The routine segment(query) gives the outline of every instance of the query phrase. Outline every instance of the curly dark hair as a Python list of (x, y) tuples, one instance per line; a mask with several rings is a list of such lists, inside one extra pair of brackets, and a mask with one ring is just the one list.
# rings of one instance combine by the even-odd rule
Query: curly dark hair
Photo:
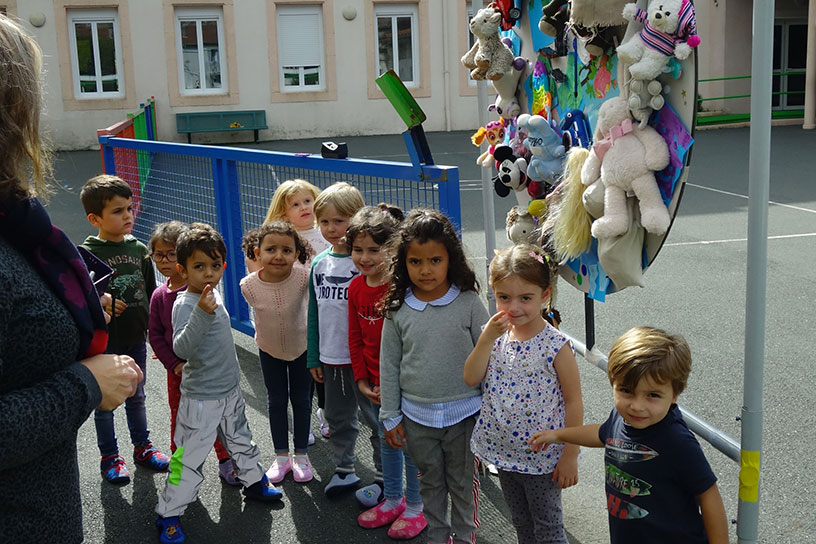
[(251, 233), (255, 232), (255, 244), (253, 247), (253, 252), (255, 247), (260, 247), (264, 239), (267, 235), (277, 235), (290, 236), (294, 240), (296, 260), (303, 265), (314, 252), (310, 244), (300, 237), (295, 227), (287, 221), (281, 220), (267, 223), (256, 229), (254, 229), (245, 235), (245, 239)]
[(381, 302), (380, 309), (388, 318), (402, 306), (407, 289), (412, 285), (406, 265), (407, 249), (411, 242), (422, 244), (432, 240), (444, 245), (448, 253), (449, 259), (447, 278), (450, 283), (457, 286), (461, 291), (479, 291), (479, 284), (465, 257), (461, 242), (450, 220), (440, 212), (432, 209), (418, 208), (409, 212), (401, 227), (388, 241), (387, 248), (389, 259), (390, 285)]
[(196, 222), (189, 225), (189, 227), (179, 235), (176, 245), (177, 263), (184, 267), (189, 259), (196, 250), (200, 250), (207, 254), (210, 258), (226, 260), (227, 251), (226, 246), (222, 237), (215, 228), (205, 223)]
[(254, 252), (259, 243), (258, 234), (260, 227), (256, 227), (244, 233), (241, 244), (242, 251), (247, 259), (254, 261), (256, 258)]
[(360, 234), (367, 234), (380, 246), (384, 245), (397, 229), (404, 218), (404, 214), (399, 207), (384, 203), (380, 203), (376, 206), (367, 206), (361, 209), (350, 219), (347, 229), (345, 239), (349, 253), (351, 253), (354, 241)]

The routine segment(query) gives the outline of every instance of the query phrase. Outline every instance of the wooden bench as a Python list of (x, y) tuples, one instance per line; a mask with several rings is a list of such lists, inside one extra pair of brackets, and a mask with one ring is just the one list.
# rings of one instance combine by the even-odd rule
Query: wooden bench
[(192, 133), (217, 132), (239, 130), (254, 130), (254, 143), (259, 141), (259, 130), (267, 128), (265, 110), (246, 110), (242, 111), (223, 111), (176, 113), (177, 129), (178, 134), (187, 133), (188, 143), (192, 143)]

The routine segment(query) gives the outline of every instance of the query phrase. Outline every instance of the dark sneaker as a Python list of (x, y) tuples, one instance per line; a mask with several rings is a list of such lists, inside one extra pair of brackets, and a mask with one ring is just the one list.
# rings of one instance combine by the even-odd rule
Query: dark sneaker
[(165, 518), (158, 518), (156, 521), (156, 526), (161, 532), (159, 537), (162, 544), (173, 544), (185, 542), (185, 536), (182, 530), (178, 515)]
[(246, 498), (250, 500), (269, 501), (280, 500), (282, 497), (282, 492), (275, 487), (264, 474), (261, 480), (247, 487), (244, 487), (242, 491)]
[(324, 487), (324, 492), (326, 496), (331, 497), (335, 496), (358, 485), (361, 479), (354, 473), (335, 473), (328, 484)]
[(107, 457), (102, 457), (100, 465), (101, 473), (105, 480), (113, 484), (124, 485), (130, 482), (130, 475), (123, 458), (118, 453)]
[(170, 458), (161, 452), (150, 443), (143, 446), (134, 447), (134, 462), (139, 465), (155, 471), (162, 472), (167, 471), (169, 466)]

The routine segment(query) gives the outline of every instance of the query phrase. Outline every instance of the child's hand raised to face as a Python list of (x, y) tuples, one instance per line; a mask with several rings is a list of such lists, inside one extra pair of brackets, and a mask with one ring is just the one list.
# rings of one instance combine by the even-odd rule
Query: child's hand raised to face
[(197, 305), (203, 310), (208, 313), (213, 314), (215, 311), (218, 305), (214, 296), (213, 291), (213, 286), (208, 283), (203, 289), (200, 295), (200, 297)]
[(501, 310), (492, 316), (487, 323), (482, 333), (488, 339), (492, 342), (499, 338), (503, 333), (510, 329), (511, 325), (509, 316), (506, 311)]

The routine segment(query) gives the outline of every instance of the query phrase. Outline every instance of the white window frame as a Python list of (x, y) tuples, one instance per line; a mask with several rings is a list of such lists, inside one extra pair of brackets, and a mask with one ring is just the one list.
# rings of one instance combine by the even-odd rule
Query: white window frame
[[(397, 29), (397, 17), (411, 17), (411, 39), (413, 80), (407, 81), (399, 74), (406, 87), (420, 87), (420, 66), (418, 36), (418, 23), (419, 17), (417, 4), (375, 4), (374, 11), (374, 47), (376, 76), (380, 76), (380, 57), (378, 23), (378, 19), (382, 17), (391, 17), (392, 29)], [(392, 34), (392, 65), (397, 73), (399, 65), (397, 41), (397, 34), (394, 30)]]
[[(229, 90), (228, 85), (227, 58), (223, 11), (221, 7), (186, 7), (176, 6), (174, 12), (175, 37), (179, 84), (179, 94), (183, 96), (218, 95), (228, 94)], [(206, 84), (206, 77), (205, 60), (201, 22), (216, 20), (219, 55), (219, 64), (221, 80), (221, 87), (203, 87), (196, 89), (186, 89), (184, 67), (184, 53), (182, 42), (181, 22), (195, 22), (199, 62), (199, 74), (202, 78), (202, 82)]]
[[(123, 68), (121, 36), (119, 25), (118, 11), (114, 8), (94, 10), (82, 9), (71, 9), (67, 13), (70, 52), (72, 68), (74, 95), (78, 100), (94, 99), (123, 98), (125, 94), (125, 84)], [(92, 38), (95, 58), (94, 63), (96, 71), (95, 79), (98, 92), (88, 93), (82, 93), (77, 51), (76, 28), (76, 23), (90, 23), (92, 27)], [(113, 23), (116, 71), (115, 78), (118, 83), (119, 91), (103, 91), (98, 41), (98, 33), (95, 26), (99, 23)]]
[[(323, 6), (319, 4), (312, 4), (308, 5), (281, 5), (276, 7), (275, 16), (278, 62), (278, 71), (280, 92), (284, 93), (297, 92), (322, 92), (327, 89), (326, 80), (326, 69), (323, 23)], [(320, 57), (317, 71), (320, 85), (305, 85), (306, 66), (298, 66), (299, 72), (299, 85), (286, 85), (287, 78), (285, 72), (286, 66), (284, 62), (284, 55), (290, 45), (286, 42), (285, 35), (278, 30), (281, 26), (281, 17), (287, 17), (295, 15), (317, 15), (319, 32), (317, 38)]]

